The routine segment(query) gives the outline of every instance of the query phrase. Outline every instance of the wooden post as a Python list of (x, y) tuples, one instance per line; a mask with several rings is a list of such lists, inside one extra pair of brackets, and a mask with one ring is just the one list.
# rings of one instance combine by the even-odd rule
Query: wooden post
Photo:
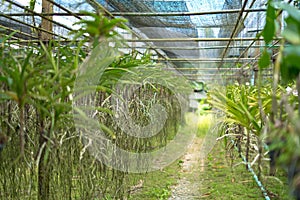
[[(132, 52), (136, 51), (135, 50), (136, 44), (135, 40), (133, 43), (132, 41), (132, 47), (131, 45), (132, 49)], [(137, 39), (133, 33), (131, 35), (132, 39)]]
[[(259, 69), (258, 68), (258, 63), (256, 66), (255, 65), (253, 69), (254, 73), (254, 84), (257, 85), (258, 81), (258, 77), (259, 79), (258, 74)], [(260, 48), (256, 48), (255, 50), (255, 54), (254, 55), (256, 56), (260, 54)], [(260, 41), (258, 39), (256, 42), (257, 47), (258, 46), (260, 45)]]
[[(53, 16), (49, 15), (51, 16), (45, 16), (47, 19), (42, 18), (41, 24), (41, 28), (51, 32), (53, 31), (53, 23), (51, 21), (48, 20), (52, 20), (53, 20)], [(53, 13), (53, 4), (51, 3), (47, 0), (42, 0), (42, 13)], [(50, 34), (45, 32), (41, 32), (41, 34), (40, 39), (44, 41), (48, 41), (53, 39), (53, 35)]]

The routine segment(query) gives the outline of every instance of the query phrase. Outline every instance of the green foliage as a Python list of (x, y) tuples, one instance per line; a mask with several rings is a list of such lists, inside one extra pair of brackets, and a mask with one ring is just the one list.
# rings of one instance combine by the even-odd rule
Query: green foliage
[(300, 45), (298, 46), (294, 46), (286, 47), (283, 51), (283, 56), (284, 56), (281, 62), (281, 75), (283, 82), (283, 83), (287, 83), (296, 79), (300, 71), (300, 64), (299, 60), (300, 56)]
[[(206, 165), (205, 169), (199, 175), (201, 180), (201, 194), (202, 194), (201, 198), (206, 199), (222, 199), (226, 200), (228, 199), (232, 200), (249, 199), (264, 199), (260, 190), (257, 186), (251, 174), (240, 163), (241, 159), (237, 151), (231, 151), (226, 153), (223, 148), (221, 143), (217, 143), (214, 149), (210, 153), (207, 157), (205, 161)], [(280, 170), (278, 174), (277, 173), (277, 178), (273, 177), (266, 176), (261, 179), (265, 188), (266, 188), (271, 199), (292, 200), (288, 193), (288, 188), (287, 179), (284, 170)], [(264, 173), (266, 173), (267, 167), (268, 166), (264, 166)], [(230, 158), (234, 159), (233, 163), (230, 162)]]
[(74, 40), (83, 36), (85, 36), (89, 35), (89, 37), (93, 39), (93, 47), (95, 47), (99, 44), (99, 40), (101, 40), (118, 36), (117, 32), (115, 29), (116, 27), (120, 28), (124, 30), (129, 30), (124, 23), (128, 21), (127, 20), (123, 18), (114, 18), (110, 19), (106, 17), (101, 14), (97, 14), (85, 11), (81, 11), (81, 13), (85, 14), (91, 18), (91, 20), (85, 19), (83, 19), (78, 22), (74, 23), (74, 25), (81, 25), (81, 29), (71, 32), (71, 34), (74, 34)]
[[(268, 140), (272, 142), (270, 149), (276, 151), (280, 151), (280, 156), (276, 163), (289, 169), (289, 182), (291, 183), (297, 181), (293, 174), (299, 169), (299, 161), (300, 156), (299, 151), (295, 150), (300, 148), (299, 144), (299, 133), (300, 99), (295, 96), (295, 92), (300, 94), (300, 67), (299, 63), (300, 55), (300, 11), (294, 7), (284, 2), (275, 2), (269, 1), (267, 11), (267, 20), (262, 35), (267, 45), (271, 43), (277, 31), (276, 29), (277, 11), (285, 10), (288, 15), (285, 19), (285, 25), (281, 35), (283, 38), (274, 67), (273, 82), (271, 88), (272, 92), (269, 96), (269, 100), (271, 100), (271, 109), (263, 109), (264, 105), (263, 92), (265, 85), (257, 85), (261, 96), (258, 99), (260, 112), (262, 117), (261, 119), (263, 126), (262, 131), (265, 133)], [(261, 70), (270, 65), (269, 61), (270, 57), (266, 49), (265, 49), (258, 63)], [(299, 189), (300, 182), (295, 185), (290, 185), (290, 190), (292, 191), (297, 188)], [(278, 84), (280, 83), (288, 87), (293, 91), (285, 91), (287, 90)], [(285, 46), (286, 42), (289, 46)]]
[(167, 167), (159, 171), (155, 171), (148, 173), (135, 175), (137, 180), (144, 180), (143, 188), (140, 190), (132, 192), (134, 193), (128, 198), (131, 200), (143, 199), (147, 200), (158, 199), (164, 200), (170, 198), (171, 194), (171, 186), (177, 184), (178, 179), (180, 178), (180, 174), (181, 164), (183, 161), (178, 160), (173, 163)]
[(261, 68), (259, 69), (263, 69), (266, 68), (270, 66), (271, 62), (270, 59), (271, 61), (270, 55), (266, 49), (265, 49), (262, 54), (260, 58), (259, 57), (258, 66)]
[[(105, 87), (110, 88), (118, 82), (122, 77), (128, 73), (132, 73), (132, 70), (141, 67), (151, 67), (152, 64), (154, 64), (151, 60), (151, 54), (150, 54), (146, 52), (142, 55), (136, 51), (129, 53), (115, 58), (105, 70), (103, 73), (103, 78), (101, 79), (99, 84)], [(134, 80), (132, 80), (133, 84)]]
[(287, 18), (285, 19), (286, 25), (282, 33), (282, 35), (285, 39), (286, 40), (292, 44), (291, 46), (284, 48), (283, 52), (283, 56), (281, 62), (281, 75), (284, 82), (288, 82), (296, 78), (298, 75), (300, 71), (299, 56), (300, 58), (300, 11), (294, 7), (284, 3), (274, 3), (274, 7), (275, 6), (279, 9), (284, 9), (288, 14)]
[(33, 69), (32, 63), (28, 62), (31, 57), (33, 53), (32, 51), (29, 51), (25, 59), (20, 61), (13, 57), (10, 58), (12, 59), (2, 60), (0, 61), (1, 71), (3, 71), (3, 74), (0, 79), (8, 88), (9, 89), (2, 94), (5, 94), (13, 100), (17, 102), (20, 106), (24, 106), (25, 102), (27, 98), (28, 92), (32, 87), (33, 85), (32, 80), (30, 83), (30, 77), (34, 76), (32, 71)]
[[(86, 40), (80, 42), (78, 46), (74, 47), (73, 43), (68, 45), (52, 42), (46, 45), (42, 43), (36, 46), (29, 45), (23, 48), (14, 48), (5, 42), (9, 37), (0, 38), (1, 43), (0, 56), (0, 101), (1, 105), (0, 126), (4, 133), (10, 138), (0, 156), (0, 198), (17, 199), (37, 198), (45, 200), (50, 199), (120, 199), (128, 198), (128, 191), (135, 177), (124, 172), (108, 168), (88, 151), (88, 145), (85, 141), (89, 139), (81, 132), (76, 131), (73, 119), (73, 103), (92, 91), (96, 94), (96, 105), (92, 109), (98, 112), (95, 119), (99, 120), (100, 128), (117, 144), (122, 148), (136, 152), (151, 151), (165, 145), (177, 132), (181, 119), (179, 102), (175, 100), (174, 95), (169, 87), (174, 88), (181, 84), (178, 88), (183, 90), (187, 84), (179, 82), (178, 78), (161, 69), (151, 62), (151, 56), (148, 52), (141, 56), (137, 51), (122, 55), (118, 50), (118, 46), (110, 47), (108, 42), (115, 42), (116, 32), (112, 29), (118, 26), (122, 27), (123, 19), (117, 19), (109, 20), (101, 16), (91, 14), (92, 20), (83, 20), (79, 24), (84, 25), (76, 37), (80, 37), (87, 33), (96, 41), (93, 45), (94, 51), (88, 55), (83, 49), (82, 45)], [(164, 106), (169, 117), (166, 121), (164, 127), (155, 137), (143, 140), (130, 137), (115, 123), (111, 99), (113, 94), (119, 94), (114, 88), (118, 82), (130, 85), (136, 85), (140, 87), (136, 95), (127, 99), (123, 99), (129, 107), (130, 115), (138, 124), (147, 125), (151, 118), (151, 106), (158, 103)], [(166, 198), (168, 186), (165, 190), (156, 192), (156, 196), (160, 198)], [(151, 83), (155, 79), (165, 82), (165, 87)], [(24, 149), (23, 159), (17, 159), (21, 153), (18, 149), (22, 145)], [(87, 68), (82, 62), (89, 55), (90, 60), (84, 61), (91, 67)], [(22, 140), (18, 140), (16, 132), (20, 132)], [(126, 74), (134, 74), (127, 78)], [(76, 81), (83, 84), (75, 85)], [(144, 72), (141, 78), (139, 72)], [(78, 97), (76, 92), (82, 92)], [(142, 82), (143, 77), (147, 78)]]
[(161, 188), (151, 188), (153, 189), (149, 192), (149, 196), (152, 196), (156, 199), (160, 200), (164, 200), (168, 199), (171, 194), (170, 190), (169, 189)]
[[(50, 170), (53, 164), (56, 160), (52, 158), (61, 148), (64, 143), (63, 135), (71, 134), (71, 118), (68, 114), (71, 110), (71, 104), (68, 100), (73, 86), (72, 83), (75, 77), (74, 69), (76, 68), (74, 61), (80, 57), (67, 56), (67, 54), (74, 54), (74, 49), (67, 46), (61, 48), (59, 44), (51, 44), (47, 47), (42, 44), (38, 47), (32, 46), (20, 49), (14, 48), (3, 42), (3, 47), (0, 52), (1, 60), (0, 64), (1, 90), (1, 108), (3, 111), (0, 120), (1, 126), (10, 139), (5, 149), (0, 157), (1, 161), (1, 179), (7, 179), (7, 181), (1, 184), (1, 194), (6, 194), (8, 198), (15, 199), (20, 198), (20, 194), (16, 188), (22, 185), (24, 190), (29, 191), (27, 195), (37, 195), (32, 191), (36, 191), (39, 184), (46, 186), (46, 185), (55, 183), (54, 179), (40, 182), (35, 177), (41, 176), (38, 169), (42, 169), (41, 165), (46, 164)], [(19, 176), (19, 180), (9, 179), (6, 176)], [(52, 173), (44, 171), (43, 177), (50, 177)], [(18, 141), (15, 132), (20, 131), (20, 141)], [(40, 146), (38, 141), (45, 141), (44, 145)], [(21, 154), (17, 150), (20, 145), (21, 149)], [(55, 156), (62, 157), (64, 151), (61, 151), (62, 154)], [(24, 158), (19, 160), (20, 154)], [(52, 53), (54, 48), (57, 53)], [(18, 174), (12, 175), (17, 170)], [(34, 181), (32, 184), (28, 180)], [(61, 174), (62, 178), (66, 176)]]
[[(260, 178), (263, 167), (261, 167), (268, 163), (263, 162), (263, 158), (266, 154), (264, 153), (263, 144), (266, 140), (265, 127), (268, 124), (266, 120), (272, 115), (272, 102), (273, 96), (271, 83), (265, 84), (263, 88), (258, 88), (258, 86), (238, 85), (239, 84), (227, 86), (225, 90), (210, 91), (209, 102), (216, 108), (224, 113), (224, 117), (220, 117), (223, 128), (220, 132), (221, 136), (220, 138), (224, 138), (225, 145), (229, 152), (235, 151), (234, 145), (238, 148), (239, 153), (243, 153), (245, 155), (247, 162), (258, 165), (258, 175)], [(275, 96), (276, 99), (280, 99), (281, 89), (277, 89)]]
[(266, 23), (263, 30), (262, 35), (264, 38), (266, 44), (269, 44), (273, 39), (275, 35), (276, 31), (276, 12), (275, 8), (270, 4), (271, 0), (268, 0), (268, 3), (266, 15)]
[(35, 8), (36, 0), (30, 0), (29, 5), (29, 9), (33, 11)]
[(221, 90), (210, 91), (210, 97), (208, 101), (215, 107), (219, 109), (224, 112), (226, 116), (225, 120), (229, 123), (235, 123), (247, 128), (250, 132), (250, 130), (254, 133), (259, 134), (262, 126), (262, 122), (260, 117), (258, 105), (257, 100), (257, 91), (254, 87), (243, 85), (236, 86), (227, 86), (225, 95)]

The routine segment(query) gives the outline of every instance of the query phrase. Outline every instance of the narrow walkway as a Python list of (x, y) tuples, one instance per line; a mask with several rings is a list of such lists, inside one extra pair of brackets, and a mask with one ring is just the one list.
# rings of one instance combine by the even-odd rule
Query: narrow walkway
[(200, 199), (200, 190), (199, 192), (201, 181), (199, 175), (199, 170), (202, 170), (199, 166), (201, 163), (204, 164), (204, 159), (202, 162), (200, 159), (200, 154), (202, 139), (195, 137), (193, 142), (187, 152), (184, 156), (182, 160), (182, 164), (181, 177), (178, 181), (177, 185), (172, 186), (172, 194), (169, 200), (189, 200)]

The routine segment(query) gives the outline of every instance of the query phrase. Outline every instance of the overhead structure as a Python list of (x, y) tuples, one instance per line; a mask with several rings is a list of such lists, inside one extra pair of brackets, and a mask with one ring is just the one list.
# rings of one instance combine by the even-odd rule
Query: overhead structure
[[(110, 17), (123, 17), (128, 19), (128, 25), (134, 33), (122, 33), (131, 48), (143, 52), (148, 49), (154, 52), (154, 60), (172, 65), (174, 69), (188, 78), (206, 82), (235, 81), (253, 82), (256, 71), (257, 59), (265, 45), (262, 39), (255, 36), (262, 30), (265, 22), (266, 0), (76, 0), (72, 1), (64, 0), (37, 0), (33, 10), (30, 6), (30, 0), (3, 0), (0, 5), (0, 30), (6, 34), (16, 32), (11, 40), (18, 40), (19, 44), (51, 39), (66, 41), (70, 40), (69, 32), (79, 28), (72, 23), (86, 17), (78, 12), (82, 10), (100, 12)], [(275, 40), (274, 44), (268, 47), (272, 50), (279, 47)], [(267, 70), (263, 73), (267, 76), (272, 72)], [(284, 17), (280, 14), (279, 18)]]

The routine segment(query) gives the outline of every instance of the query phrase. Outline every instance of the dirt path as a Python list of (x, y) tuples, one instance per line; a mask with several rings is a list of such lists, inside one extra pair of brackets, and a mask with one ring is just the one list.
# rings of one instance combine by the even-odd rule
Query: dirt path
[(201, 144), (203, 139), (196, 137), (195, 137), (190, 147), (189, 147), (187, 152), (182, 159), (183, 163), (182, 162), (181, 177), (178, 181), (177, 185), (172, 186), (172, 194), (169, 200), (187, 200), (200, 199), (200, 192), (199, 190), (201, 182), (199, 175), (199, 172), (204, 169), (204, 159), (200, 159)]

